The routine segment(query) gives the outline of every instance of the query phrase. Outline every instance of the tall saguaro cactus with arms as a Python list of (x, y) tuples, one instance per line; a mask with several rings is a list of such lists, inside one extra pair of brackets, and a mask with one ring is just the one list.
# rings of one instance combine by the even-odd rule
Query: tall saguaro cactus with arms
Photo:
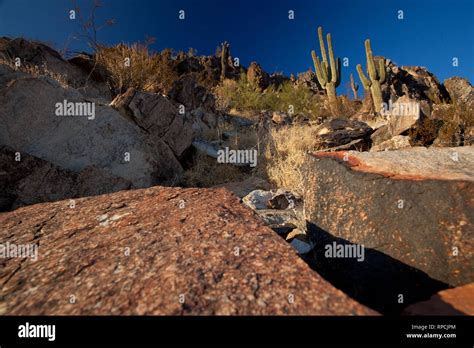
[(329, 63), (327, 58), (323, 35), (322, 27), (318, 27), (318, 34), (321, 52), (322, 61), (320, 61), (314, 50), (311, 53), (315, 68), (317, 78), (320, 84), (326, 91), (329, 101), (331, 110), (333, 114), (338, 115), (340, 110), (339, 106), (339, 102), (336, 95), (336, 89), (339, 85), (341, 80), (341, 63), (340, 58), (335, 59), (332, 44), (331, 35), (329, 32), (326, 37), (328, 49)]
[(385, 62), (383, 58), (378, 60), (378, 66), (377, 68), (373, 56), (369, 38), (365, 42), (366, 55), (367, 59), (367, 69), (369, 78), (366, 77), (360, 64), (356, 67), (362, 84), (365, 90), (370, 90), (376, 113), (381, 111), (383, 102), (381, 88), (381, 84), (385, 82), (386, 75), (385, 66)]

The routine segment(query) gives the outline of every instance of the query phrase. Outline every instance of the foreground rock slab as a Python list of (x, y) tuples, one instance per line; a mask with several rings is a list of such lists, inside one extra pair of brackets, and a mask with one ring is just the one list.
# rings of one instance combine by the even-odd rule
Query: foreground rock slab
[[(405, 272), (406, 281), (415, 284), (423, 271), (428, 289), (430, 281), (436, 291), (443, 287), (462, 285), (474, 281), (474, 254), (472, 228), (474, 221), (474, 147), (433, 149), (417, 148), (385, 152), (365, 153), (349, 152), (317, 153), (308, 157), (308, 162), (305, 201), (306, 219), (328, 233), (340, 243), (351, 243), (364, 246), (366, 251), (365, 263), (359, 263), (359, 266), (373, 267), (375, 280), (377, 268), (382, 278), (394, 272), (393, 276)], [(402, 287), (401, 277), (396, 286)], [(374, 259), (369, 260), (370, 253)]]
[(433, 296), (427, 301), (414, 304), (405, 309), (404, 314), (409, 315), (474, 315), (474, 282), (457, 288), (445, 290), (438, 293)]
[(25, 315), (94, 315), (98, 314), (137, 315), (156, 314), (231, 315), (298, 314), (317, 315), (372, 315), (377, 313), (353, 300), (327, 282), (307, 266), (284, 240), (262, 223), (252, 211), (239, 203), (239, 199), (224, 189), (189, 189), (155, 187), (147, 189), (119, 192), (107, 195), (77, 199), (74, 209), (65, 201), (39, 204), (0, 214), (0, 244), (19, 245), (35, 244), (38, 249), (37, 261), (29, 257), (0, 259), (0, 314)]

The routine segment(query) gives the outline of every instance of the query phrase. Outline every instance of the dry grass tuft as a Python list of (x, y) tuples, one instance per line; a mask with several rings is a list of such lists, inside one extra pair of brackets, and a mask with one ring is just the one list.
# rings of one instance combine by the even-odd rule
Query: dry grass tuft
[(46, 65), (40, 67), (36, 65), (22, 63), (19, 67), (15, 65), (15, 63), (11, 60), (0, 58), (0, 64), (5, 65), (16, 71), (19, 71), (30, 75), (33, 77), (41, 77), (43, 76), (48, 77), (56, 81), (64, 88), (74, 87), (68, 79), (64, 76), (60, 74), (53, 72), (48, 69)]
[(197, 153), (194, 159), (194, 164), (191, 169), (185, 171), (181, 184), (182, 186), (189, 187), (209, 187), (220, 184), (237, 181), (242, 181), (249, 176), (238, 167), (231, 164), (226, 164), (218, 163), (217, 160), (201, 153)]
[(274, 128), (270, 129), (266, 139), (264, 155), (265, 160), (264, 167), (269, 180), (277, 187), (283, 187), (303, 196), (304, 188), (303, 184), (304, 180), (304, 175), (302, 168), (306, 160), (307, 153), (318, 150), (318, 144), (316, 132), (316, 126), (302, 125), (295, 125), (278, 129)]

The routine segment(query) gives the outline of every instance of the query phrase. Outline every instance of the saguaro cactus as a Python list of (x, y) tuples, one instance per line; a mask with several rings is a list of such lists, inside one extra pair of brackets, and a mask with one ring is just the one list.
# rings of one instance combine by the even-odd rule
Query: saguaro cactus
[(370, 90), (374, 106), (376, 112), (380, 112), (382, 108), (383, 102), (381, 90), (381, 84), (385, 82), (386, 75), (385, 66), (385, 62), (383, 58), (378, 61), (378, 68), (375, 64), (369, 38), (365, 42), (366, 55), (367, 59), (367, 66), (368, 74), (369, 78), (366, 77), (360, 64), (356, 67), (362, 84), (365, 90)]
[(323, 36), (323, 31), (320, 26), (318, 29), (318, 34), (321, 52), (322, 63), (314, 50), (311, 52), (315, 68), (317, 78), (321, 86), (326, 90), (332, 112), (337, 115), (339, 112), (339, 103), (336, 94), (336, 89), (339, 85), (341, 80), (341, 63), (340, 58), (337, 58), (337, 64), (334, 55), (330, 33), (326, 35), (329, 58), (329, 63), (328, 61)]
[(354, 95), (354, 99), (358, 99), (358, 92), (359, 86), (358, 84), (354, 82), (353, 76), (354, 75), (350, 74), (350, 78), (351, 88), (353, 92)]
[(229, 48), (230, 46), (228, 42), (226, 40), (225, 42), (221, 44), (221, 80), (224, 80), (226, 77), (227, 72), (227, 68), (229, 53)]

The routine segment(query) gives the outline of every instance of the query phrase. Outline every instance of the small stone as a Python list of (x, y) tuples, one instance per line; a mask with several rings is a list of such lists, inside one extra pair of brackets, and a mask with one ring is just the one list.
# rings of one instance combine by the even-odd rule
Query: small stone
[(312, 245), (308, 242), (303, 240), (298, 237), (299, 238), (294, 238), (290, 243), (292, 247), (296, 250), (298, 254), (305, 254), (311, 251), (312, 249)]
[(260, 190), (255, 190), (251, 192), (250, 193), (242, 199), (243, 203), (252, 209), (255, 210), (268, 208), (268, 200), (272, 198), (273, 196), (272, 192), (268, 191)]

